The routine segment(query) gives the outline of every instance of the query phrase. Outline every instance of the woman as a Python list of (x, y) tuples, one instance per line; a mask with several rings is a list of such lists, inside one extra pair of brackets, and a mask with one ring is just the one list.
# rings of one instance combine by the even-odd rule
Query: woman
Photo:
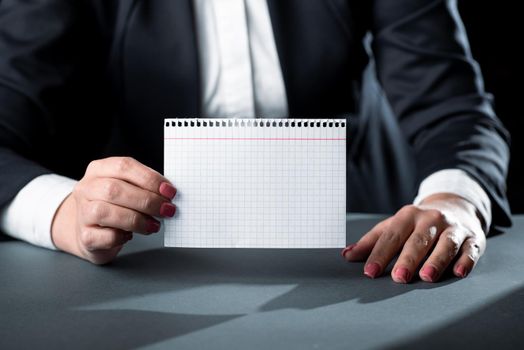
[[(401, 253), (392, 270), (392, 279), (406, 284), (418, 273), (424, 281), (435, 282), (450, 265), (456, 276), (467, 277), (486, 248), (485, 234), (491, 228), (511, 224), (504, 186), (508, 160), (507, 134), (494, 114), (489, 96), (484, 92), (479, 71), (471, 56), (454, 1), (405, 0), (401, 1), (272, 1), (255, 0), (207, 1), (25, 1), (3, 0), (0, 5), (0, 200), (3, 231), (41, 246), (60, 249), (98, 264), (110, 262), (135, 232), (148, 234), (159, 230), (160, 224), (154, 217), (172, 217), (176, 208), (171, 202), (177, 189), (160, 174), (162, 159), (162, 119), (167, 116), (238, 117), (328, 117), (357, 111), (362, 72), (369, 60), (362, 39), (370, 31), (377, 75), (396, 118), (395, 125), (388, 125), (385, 133), (363, 117), (355, 126), (353, 142), (349, 146), (348, 209), (382, 210), (409, 203), (415, 194), (402, 178), (395, 184), (393, 173), (411, 176), (419, 193), (413, 204), (404, 206), (342, 252), (347, 261), (365, 260), (364, 273), (372, 279), (381, 275), (395, 255)], [(401, 140), (390, 140), (394, 150), (404, 141), (416, 158), (416, 171), (394, 170), (399, 163), (388, 147), (376, 147), (376, 142), (386, 142), (398, 130)], [(385, 205), (380, 197), (387, 192), (397, 199)]]

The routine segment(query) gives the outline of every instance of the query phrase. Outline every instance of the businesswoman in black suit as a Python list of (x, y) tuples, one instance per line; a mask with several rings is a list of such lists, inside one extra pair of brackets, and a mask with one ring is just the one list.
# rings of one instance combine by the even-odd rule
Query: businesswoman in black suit
[[(342, 252), (348, 261), (365, 260), (364, 273), (371, 278), (379, 277), (396, 254), (401, 254), (392, 271), (394, 281), (407, 284), (417, 273), (424, 281), (436, 282), (449, 266), (459, 278), (470, 273), (486, 247), (485, 234), (491, 229), (511, 224), (504, 186), (508, 160), (508, 136), (492, 109), (490, 96), (484, 92), (479, 69), (471, 57), (465, 33), (453, 1), (422, 0), (278, 1), (238, 0), (247, 22), (248, 50), (263, 46), (251, 59), (255, 113), (267, 107), (268, 99), (257, 100), (264, 92), (264, 79), (257, 67), (266, 52), (277, 87), (274, 103), (287, 118), (329, 116), (358, 112), (363, 71), (369, 59), (363, 43), (366, 33), (371, 33), (376, 74), (394, 115), (396, 131), (415, 159), (415, 168), (396, 173), (391, 166), (396, 160), (375, 144), (393, 134), (378, 130), (366, 119), (356, 119), (350, 145), (348, 210), (382, 210), (396, 208), (396, 212)], [(177, 190), (162, 174), (162, 117), (192, 116), (229, 117), (211, 102), (215, 97), (208, 89), (213, 69), (215, 35), (230, 35), (232, 31), (209, 30), (210, 12), (218, 26), (236, 24), (220, 16), (220, 2), (182, 1), (126, 1), (2, 0), (0, 4), (0, 202), (4, 230), (16, 237), (23, 236), (15, 218), (45, 211), (45, 203), (35, 210), (29, 210), (35, 194), (43, 188), (46, 173), (76, 179), (48, 218), (48, 245), (101, 265), (113, 259), (135, 232), (148, 234), (158, 231), (161, 225), (154, 217), (172, 217), (176, 209), (171, 202)], [(393, 180), (402, 173), (414, 183), (400, 191)], [(393, 193), (398, 201), (385, 204), (383, 194)], [(221, 54), (228, 56), (241, 45), (233, 44)], [(224, 78), (230, 68), (217, 64)], [(409, 204), (415, 195), (413, 188), (420, 190), (415, 204)], [(38, 238), (21, 237), (38, 244)], [(370, 183), (355, 182), (370, 178)]]

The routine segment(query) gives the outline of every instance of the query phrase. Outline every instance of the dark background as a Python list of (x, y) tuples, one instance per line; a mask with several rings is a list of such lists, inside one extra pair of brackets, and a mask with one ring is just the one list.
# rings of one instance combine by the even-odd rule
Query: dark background
[(510, 169), (508, 179), (508, 194), (513, 213), (524, 213), (524, 168), (522, 161), (524, 154), (524, 123), (522, 109), (523, 101), (522, 90), (524, 55), (524, 43), (522, 25), (524, 19), (518, 7), (520, 7), (520, 1), (461, 0), (458, 6), (468, 34), (473, 55), (480, 65), (484, 76), (486, 90), (495, 96), (495, 108), (499, 117), (510, 132), (512, 137)]
[(510, 132), (512, 137), (511, 151), (512, 157), (508, 179), (508, 194), (513, 213), (524, 213), (524, 167), (521, 161), (524, 155), (524, 123), (521, 105), (523, 101), (521, 83), (524, 78), (523, 70), (524, 56), (520, 51), (524, 51), (524, 41), (521, 36), (523, 19), (519, 9), (521, 1), (501, 0), (497, 1), (481, 0), (459, 0), (459, 9), (469, 37), (473, 55), (479, 63), (484, 76), (486, 90), (495, 96), (495, 108), (499, 117)]

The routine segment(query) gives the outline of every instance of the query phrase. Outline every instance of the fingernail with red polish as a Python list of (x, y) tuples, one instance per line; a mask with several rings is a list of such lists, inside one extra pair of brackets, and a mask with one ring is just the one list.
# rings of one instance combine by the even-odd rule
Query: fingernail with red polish
[(356, 244), (352, 244), (344, 248), (341, 253), (342, 257), (345, 258), (346, 253), (350, 252), (351, 250), (355, 248), (357, 244), (355, 243)]
[(160, 194), (172, 200), (174, 197), (176, 193), (176, 189), (170, 184), (166, 182), (162, 182), (159, 189)]
[(462, 265), (459, 265), (456, 269), (456, 275), (457, 273), (458, 277), (463, 278), (467, 277), (468, 273), (467, 269)]
[(402, 283), (408, 283), (410, 279), (410, 273), (408, 269), (401, 267), (403, 268), (398, 268), (395, 272), (395, 277), (397, 280), (398, 281)]
[(166, 217), (173, 217), (176, 211), (176, 206), (171, 203), (165, 202), (164, 204), (163, 202), (160, 208), (160, 215)]
[(434, 282), (437, 280), (438, 276), (438, 272), (433, 266), (429, 265), (423, 268), (420, 274), (422, 279), (426, 281)]
[(366, 265), (364, 269), (364, 274), (369, 277), (372, 278), (376, 278), (378, 275), (381, 269), (379, 265), (376, 263), (370, 263)]
[(146, 231), (147, 233), (151, 233), (158, 232), (160, 229), (160, 223), (157, 221), (153, 219), (148, 219), (146, 223)]

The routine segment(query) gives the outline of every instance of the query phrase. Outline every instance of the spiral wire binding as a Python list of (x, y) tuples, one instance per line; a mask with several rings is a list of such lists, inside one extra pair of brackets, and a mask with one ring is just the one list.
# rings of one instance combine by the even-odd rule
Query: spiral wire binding
[(287, 128), (302, 127), (346, 127), (346, 120), (336, 119), (318, 120), (320, 119), (259, 119), (213, 119), (191, 118), (176, 118), (174, 119), (166, 119), (165, 127), (170, 127), (267, 127), (283, 127)]

